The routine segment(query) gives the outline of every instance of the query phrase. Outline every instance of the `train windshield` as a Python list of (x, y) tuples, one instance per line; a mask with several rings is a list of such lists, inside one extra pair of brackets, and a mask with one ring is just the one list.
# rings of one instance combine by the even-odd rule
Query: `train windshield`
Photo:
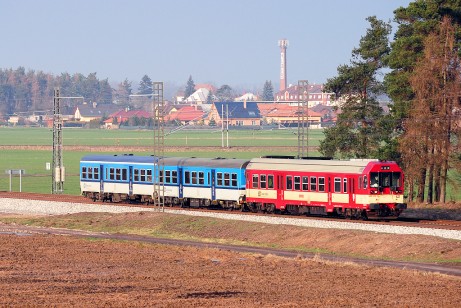
[(370, 187), (401, 187), (401, 173), (399, 172), (374, 172), (370, 173)]

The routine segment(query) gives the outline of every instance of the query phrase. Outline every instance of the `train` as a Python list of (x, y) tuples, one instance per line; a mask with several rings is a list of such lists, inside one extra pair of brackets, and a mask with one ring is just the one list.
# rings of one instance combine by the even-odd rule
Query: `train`
[(203, 208), (214, 208), (269, 213), (286, 213), (300, 215), (324, 215), (366, 219), (370, 216), (388, 217), (400, 215), (407, 207), (404, 201), (404, 173), (396, 162), (373, 159), (359, 159), (339, 160), (316, 158), (296, 158), (292, 156), (269, 156), (249, 159), (141, 156), (129, 154), (115, 155), (87, 155), (80, 160), (80, 187), (82, 195), (95, 201), (120, 202), (138, 202), (153, 205), (157, 199), (165, 206), (173, 206)]

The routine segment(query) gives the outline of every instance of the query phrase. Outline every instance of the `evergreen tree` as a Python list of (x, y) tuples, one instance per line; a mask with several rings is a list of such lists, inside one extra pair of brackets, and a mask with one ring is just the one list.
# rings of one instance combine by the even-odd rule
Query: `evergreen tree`
[[(438, 33), (444, 17), (449, 17), (451, 25), (455, 27), (451, 47), (459, 52), (461, 44), (461, 32), (458, 28), (461, 24), (461, 16), (460, 12), (461, 0), (416, 0), (405, 7), (401, 7), (394, 11), (395, 21), (399, 26), (396, 32), (391, 52), (388, 58), (388, 64), (392, 71), (385, 76), (385, 81), (387, 92), (394, 103), (391, 110), (399, 138), (402, 134), (399, 148), (402, 152), (404, 169), (408, 173), (407, 182), (409, 186), (409, 196), (411, 201), (415, 192), (418, 201), (423, 202), (427, 195), (428, 201), (432, 202), (432, 188), (436, 190), (435, 198), (444, 198), (446, 192), (442, 192), (448, 163), (444, 158), (441, 166), (432, 159), (451, 155), (449, 142), (443, 152), (439, 153), (438, 145), (432, 141), (430, 135), (423, 136), (423, 124), (429, 124), (429, 133), (434, 133), (439, 126), (433, 126), (429, 116), (439, 112), (433, 108), (439, 104), (448, 106), (448, 102), (441, 103), (439, 95), (451, 93), (448, 75), (437, 81), (437, 78), (448, 72), (439, 65), (438, 72), (430, 71), (430, 67), (434, 68), (441, 60), (438, 56), (439, 50), (426, 39)], [(438, 42), (439, 48), (446, 48), (448, 43), (446, 38), (440, 37)], [(446, 130), (438, 140), (444, 140), (451, 135), (450, 130)], [(426, 101), (439, 102), (428, 109)], [(443, 53), (448, 60), (450, 53), (445, 49)], [(427, 55), (428, 47), (433, 54)], [(428, 117), (423, 122), (421, 117)], [(414, 136), (419, 133), (419, 137)]]
[(186, 99), (195, 92), (195, 84), (192, 78), (192, 76), (190, 76), (187, 82), (186, 89), (185, 87), (184, 99)]
[(152, 85), (152, 81), (148, 75), (144, 75), (142, 78), (138, 88), (138, 94), (152, 94), (153, 92)]
[(234, 97), (234, 95), (232, 89), (229, 85), (223, 85), (217, 90), (216, 95), (218, 100), (222, 102), (228, 102), (233, 101)]
[(390, 51), (388, 37), (391, 30), (390, 25), (373, 16), (366, 19), (371, 24), (365, 36), (361, 38), (359, 46), (352, 51), (352, 60), (350, 65), (342, 65), (338, 67), (338, 76), (327, 80), (325, 87), (328, 91), (334, 92), (337, 98), (341, 99), (340, 107), (341, 111), (335, 126), (324, 130), (325, 138), (320, 145), (320, 152), (326, 156), (355, 157), (359, 158), (378, 157), (381, 149), (382, 143), (389, 132), (383, 129), (383, 111), (375, 98), (383, 89), (378, 77), (379, 70), (384, 67), (383, 60)]
[(266, 81), (264, 84), (262, 98), (263, 101), (274, 101), (273, 87), (271, 81)]

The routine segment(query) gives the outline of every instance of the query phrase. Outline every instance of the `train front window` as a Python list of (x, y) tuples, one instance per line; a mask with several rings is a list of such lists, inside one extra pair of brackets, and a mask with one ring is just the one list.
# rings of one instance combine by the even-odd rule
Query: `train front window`
[(380, 180), (380, 186), (385, 187), (390, 187), (391, 181), (391, 173), (389, 172), (383, 172), (379, 175), (381, 175)]
[(370, 187), (375, 188), (379, 187), (379, 173), (375, 172), (371, 172), (370, 175)]
[(392, 175), (392, 182), (391, 186), (394, 187), (401, 187), (401, 173), (399, 172), (393, 172)]
[(401, 173), (399, 172), (371, 172), (370, 175), (370, 187), (376, 188), (381, 187), (379, 188), (390, 187), (400, 187), (401, 182), (400, 177), (401, 179)]

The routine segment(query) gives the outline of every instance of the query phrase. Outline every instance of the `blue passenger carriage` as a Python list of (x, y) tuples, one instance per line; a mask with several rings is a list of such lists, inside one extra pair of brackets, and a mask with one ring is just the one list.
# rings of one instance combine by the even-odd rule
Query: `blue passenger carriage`
[(159, 164), (163, 164), (164, 171), (160, 175), (160, 181), (164, 186), (165, 203), (175, 205), (198, 207), (220, 206), (226, 208), (240, 208), (242, 199), (245, 194), (245, 169), (249, 161), (243, 159), (211, 158), (181, 158), (167, 157), (160, 160)]
[(85, 196), (94, 200), (118, 202), (125, 200), (137, 200), (143, 202), (147, 201), (152, 198), (153, 192), (153, 180), (154, 165), (158, 159), (151, 156), (134, 156), (130, 154), (128, 155), (91, 155), (83, 157), (80, 162), (80, 183), (81, 193)]

